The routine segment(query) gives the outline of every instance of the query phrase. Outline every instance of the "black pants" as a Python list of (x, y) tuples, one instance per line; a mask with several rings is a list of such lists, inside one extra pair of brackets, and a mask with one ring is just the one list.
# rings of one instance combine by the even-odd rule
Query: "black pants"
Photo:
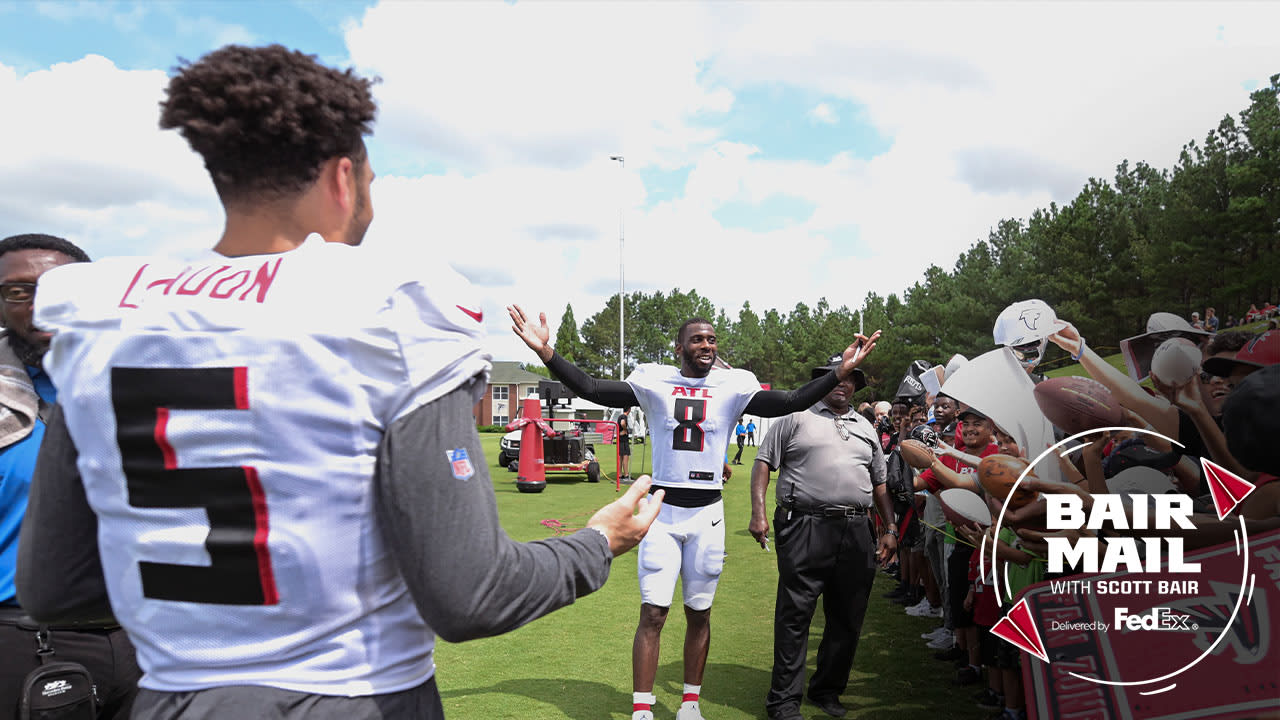
[[(51, 630), (51, 644), (55, 652), (52, 661), (73, 661), (84, 665), (93, 678), (101, 703), (98, 718), (123, 720), (130, 715), (141, 673), (136, 662), (134, 650), (124, 630), (119, 628), (112, 630)], [(20, 627), (12, 622), (0, 621), (0, 720), (10, 720), (17, 717), (23, 679), (41, 664), (36, 652), (36, 630)]]
[(823, 518), (795, 513), (787, 520), (788, 511), (778, 508), (774, 517), (779, 579), (775, 609), (774, 658), (771, 687), (765, 703), (771, 711), (793, 703), (798, 706), (802, 699), (809, 630), (819, 595), (823, 596), (825, 628), (817, 656), (817, 667), (809, 683), (809, 696), (817, 698), (836, 697), (842, 694), (847, 685), (875, 572), (875, 545), (871, 520), (868, 516)]
[(745, 435), (738, 435), (737, 440), (738, 450), (733, 461), (736, 464), (740, 463), (740, 459), (743, 452), (745, 441)]

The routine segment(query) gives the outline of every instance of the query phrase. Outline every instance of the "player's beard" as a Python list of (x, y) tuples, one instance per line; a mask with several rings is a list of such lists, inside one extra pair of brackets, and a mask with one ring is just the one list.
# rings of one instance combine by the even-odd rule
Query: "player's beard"
[(47, 347), (41, 348), (28, 342), (15, 333), (11, 332), (7, 335), (7, 339), (14, 353), (25, 365), (33, 367), (42, 368), (42, 359), (47, 351)]
[(714, 350), (711, 353), (711, 363), (704, 369), (698, 361), (696, 352), (685, 349), (682, 349), (682, 361), (683, 367), (703, 373), (707, 373), (715, 366), (715, 362), (718, 356), (718, 352)]
[(353, 246), (359, 246), (362, 242), (371, 221), (363, 218), (369, 200), (368, 193), (358, 186), (353, 211), (343, 234), (343, 243)]

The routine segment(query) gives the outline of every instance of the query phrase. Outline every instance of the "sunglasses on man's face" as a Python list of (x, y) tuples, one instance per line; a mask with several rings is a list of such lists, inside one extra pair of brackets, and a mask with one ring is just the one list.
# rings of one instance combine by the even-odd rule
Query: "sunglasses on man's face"
[(1044, 346), (1044, 341), (1042, 340), (1018, 345), (1010, 346), (1015, 356), (1018, 360), (1023, 362), (1038, 359)]

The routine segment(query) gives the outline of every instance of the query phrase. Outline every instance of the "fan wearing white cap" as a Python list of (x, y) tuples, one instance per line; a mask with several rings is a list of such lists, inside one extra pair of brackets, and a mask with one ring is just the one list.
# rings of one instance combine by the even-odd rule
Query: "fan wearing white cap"
[(993, 331), (994, 344), (1008, 346), (1025, 371), (1037, 382), (1043, 378), (1033, 373), (1034, 368), (1041, 362), (1050, 336), (1063, 326), (1050, 306), (1042, 300), (1031, 299), (1013, 303), (1004, 309), (997, 318)]
[(1195, 328), (1182, 317), (1169, 312), (1155, 312), (1149, 316), (1143, 333), (1120, 341), (1121, 352), (1131, 378), (1136, 382), (1142, 382), (1150, 375), (1154, 353), (1161, 345), (1174, 338), (1183, 338), (1199, 346), (1211, 335), (1207, 331)]

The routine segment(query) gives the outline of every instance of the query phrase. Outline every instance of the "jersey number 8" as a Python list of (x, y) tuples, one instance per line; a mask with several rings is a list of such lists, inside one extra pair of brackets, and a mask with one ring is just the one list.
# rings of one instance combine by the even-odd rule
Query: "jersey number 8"
[(705, 434), (700, 423), (706, 418), (706, 400), (700, 399), (676, 398), (674, 406), (674, 416), (678, 423), (673, 433), (673, 450), (679, 450), (699, 452), (703, 451)]

